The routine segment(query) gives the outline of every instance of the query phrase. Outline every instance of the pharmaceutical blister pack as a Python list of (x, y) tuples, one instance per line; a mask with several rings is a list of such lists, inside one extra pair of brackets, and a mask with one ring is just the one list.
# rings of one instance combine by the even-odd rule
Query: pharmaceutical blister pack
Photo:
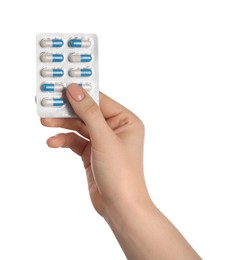
[(36, 94), (36, 98), (37, 112), (40, 117), (59, 117), (63, 118), (76, 116), (66, 97), (65, 91), (68, 85), (75, 83), (80, 87), (84, 88), (92, 97), (99, 104), (99, 90), (98, 67), (98, 37), (94, 34), (90, 34), (50, 33), (39, 33), (36, 38), (37, 79)]

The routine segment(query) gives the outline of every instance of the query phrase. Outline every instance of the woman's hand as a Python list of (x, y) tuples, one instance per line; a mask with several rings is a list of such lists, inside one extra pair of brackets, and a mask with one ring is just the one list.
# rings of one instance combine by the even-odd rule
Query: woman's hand
[(143, 158), (144, 126), (140, 119), (127, 109), (102, 93), (100, 95), (100, 108), (89, 95), (87, 92), (76, 84), (73, 84), (68, 87), (66, 94), (75, 112), (80, 117), (67, 119), (42, 118), (41, 121), (44, 126), (53, 127), (59, 127), (76, 131), (77, 132), (63, 133), (57, 135), (49, 138), (47, 142), (48, 146), (53, 148), (64, 147), (69, 148), (82, 157), (87, 176), (89, 191), (93, 205), (99, 214), (103, 215), (106, 207), (115, 206), (118, 201), (128, 196), (138, 198), (143, 197), (148, 198), (143, 173)]
[(54, 148), (63, 147), (69, 148), (78, 154), (82, 158), (87, 176), (89, 191), (92, 202), (97, 212), (104, 217), (114, 233), (120, 244), (127, 258), (131, 260), (146, 260), (169, 259), (184, 260), (201, 259), (184, 238), (168, 219), (160, 212), (150, 199), (145, 183), (143, 171), (143, 155), (144, 127), (141, 121), (134, 114), (124, 107), (103, 94), (100, 97), (100, 107), (96, 104), (86, 91), (75, 84), (71, 84), (66, 91), (67, 97), (78, 117), (79, 118), (61, 119), (41, 119), (42, 125), (53, 127), (60, 127), (73, 130), (75, 132), (59, 134), (53, 137), (49, 138), (47, 142), (49, 146)]

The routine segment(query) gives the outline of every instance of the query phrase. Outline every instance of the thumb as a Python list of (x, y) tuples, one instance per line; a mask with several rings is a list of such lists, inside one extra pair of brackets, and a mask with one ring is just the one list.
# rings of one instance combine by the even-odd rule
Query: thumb
[(99, 107), (89, 94), (81, 87), (76, 84), (72, 84), (67, 87), (66, 94), (68, 99), (73, 109), (78, 116), (83, 120), (86, 125), (89, 132), (90, 137), (91, 141), (92, 139), (99, 142), (104, 139), (105, 142), (105, 137), (106, 139), (110, 130), (111, 130), (105, 120), (101, 111)]

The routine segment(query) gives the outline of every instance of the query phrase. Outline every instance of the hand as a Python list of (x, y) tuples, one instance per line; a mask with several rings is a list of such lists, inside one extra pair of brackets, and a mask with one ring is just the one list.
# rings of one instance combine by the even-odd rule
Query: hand
[(174, 259), (178, 260), (189, 259), (201, 259), (198, 255), (174, 226), (156, 207), (151, 200), (147, 191), (143, 173), (143, 155), (144, 127), (142, 122), (130, 111), (108, 97), (104, 94), (100, 94), (100, 107), (96, 104), (86, 91), (75, 84), (71, 84), (66, 91), (67, 97), (78, 117), (79, 118), (61, 119), (41, 119), (42, 125), (53, 127), (60, 127), (73, 130), (77, 132), (66, 133), (57, 135), (48, 139), (47, 144), (52, 148), (64, 147), (69, 148), (82, 157), (87, 176), (89, 191), (92, 202), (97, 212), (104, 217), (114, 233), (120, 244), (128, 260), (135, 260)]
[(118, 197), (121, 200), (128, 197), (138, 199), (143, 198), (148, 198), (146, 187), (143, 174), (143, 156), (144, 126), (140, 119), (127, 109), (102, 93), (100, 95), (100, 108), (94, 101), (86, 91), (74, 83), (67, 88), (66, 94), (68, 99), (79, 118), (62, 119), (44, 118), (41, 119), (42, 125), (50, 127), (60, 127), (73, 130), (80, 134), (74, 132), (59, 134), (53, 137), (49, 138), (47, 142), (48, 146), (53, 148), (64, 147), (69, 148), (82, 157), (87, 176), (89, 191), (92, 203), (96, 210), (100, 215), (104, 215), (106, 207), (114, 206), (119, 202)]

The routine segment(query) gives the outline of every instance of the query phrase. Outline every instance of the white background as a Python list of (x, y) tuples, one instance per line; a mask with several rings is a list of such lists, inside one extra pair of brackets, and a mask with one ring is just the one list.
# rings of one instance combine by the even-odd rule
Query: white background
[(175, 1), (124, 1), (96, 0), (38, 1), (1, 1), (0, 8), (0, 36), (1, 96), (0, 111), (1, 115), (0, 204), (0, 260), (31, 259), (57, 260), (70, 259), (125, 259), (110, 229), (101, 217), (97, 215), (92, 207), (88, 196), (85, 176), (81, 161), (76, 155), (65, 149), (49, 149), (44, 141), (61, 130), (44, 128), (39, 122), (34, 101), (36, 83), (35, 62), (35, 35), (40, 32), (92, 32), (97, 34), (99, 38), (100, 70), (100, 89), (135, 112), (144, 122), (146, 129), (145, 152), (145, 174), (150, 193), (155, 203), (176, 226), (204, 259), (238, 259), (237, 245), (238, 221), (237, 201), (238, 195), (237, 183), (238, 165), (238, 89), (238, 14), (237, 1), (225, 0)]

